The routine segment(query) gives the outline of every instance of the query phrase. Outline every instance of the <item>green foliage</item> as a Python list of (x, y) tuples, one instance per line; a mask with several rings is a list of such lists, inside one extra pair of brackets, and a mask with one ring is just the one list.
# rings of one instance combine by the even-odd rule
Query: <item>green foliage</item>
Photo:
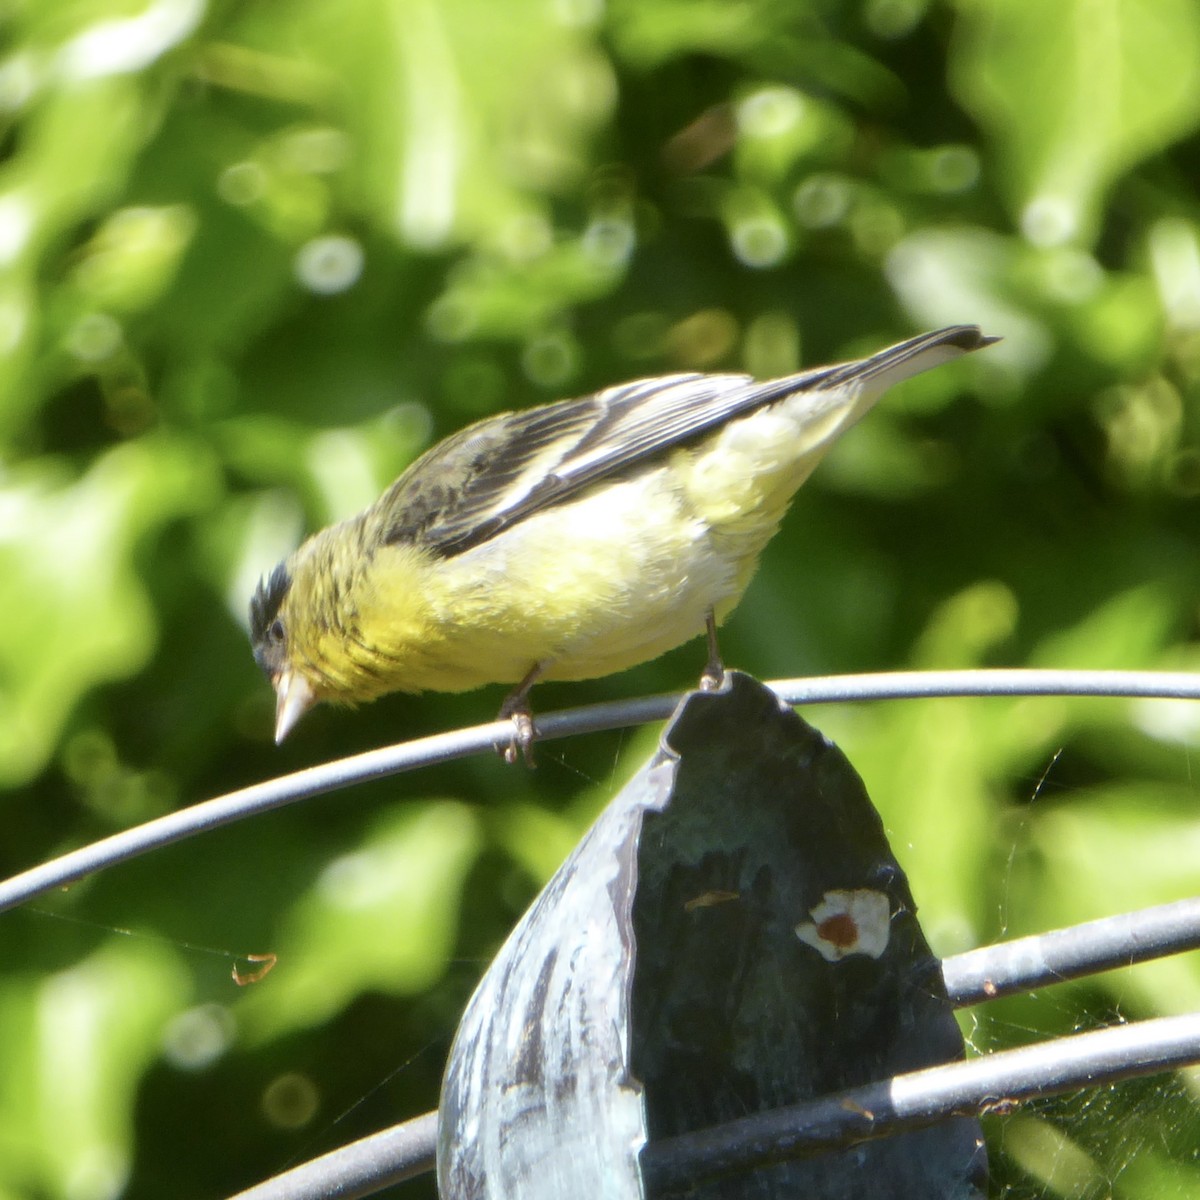
[(1186, 0), (1119, 0), (1096, 7), (1085, 0), (1068, 0), (1049, 9), (1032, 3), (963, 5), (960, 47), (952, 65), (957, 94), (996, 143), (1006, 196), (1026, 236), (1036, 245), (1054, 245), (1068, 240), (1092, 243), (1103, 218), (1102, 205), (1112, 184), (1146, 157), (1194, 131), (1200, 119), (1200, 79), (1190, 67), (1200, 52), (1200, 13)]
[[(271, 697), (245, 646), (245, 604), (256, 580), (307, 529), (359, 509), (429, 442), (474, 417), (658, 371), (724, 369), (777, 373), (870, 350), (919, 328), (973, 320), (1006, 340), (988, 353), (914, 381), (870, 418), (808, 484), (722, 643), (728, 662), (766, 677), (871, 669), (1009, 664), (1190, 669), (1196, 666), (1200, 381), (1200, 208), (1196, 201), (1200, 18), (1190, 0), (929, 0), (518, 0), (287, 0), (251, 5), (191, 0), (20, 0), (5, 7), (0, 90), (0, 776), (5, 874), (165, 810), (312, 762), (492, 716), (500, 694), (389, 699), (355, 713), (314, 713), (282, 751), (271, 745)], [(300, 1157), (434, 1105), (441, 1060), (466, 994), (516, 913), (649, 744), (646, 733), (545, 747), (537, 773), (472, 762), (328, 797), (150, 856), (0, 922), (0, 1197), (74, 1200), (225, 1195)], [(1191, 893), (1199, 882), (1191, 757), (1200, 732), (1193, 705), (1046, 700), (864, 705), (807, 714), (842, 744), (882, 807), (935, 945), (945, 951)], [(1117, 1089), (1104, 1109), (1045, 1106), (997, 1134), (999, 1186), (1015, 1195), (1183, 1196), (1194, 1190), (1196, 1109), (1185, 1091), (1161, 1100), (1164, 1136), (1132, 1137), (1124, 1160), (1112, 1148), (1146, 1092)], [(1200, 975), (1186, 958), (979, 1014), (971, 1038), (983, 1048), (1104, 1019), (1196, 1008)], [(702, 659), (697, 645), (621, 678), (536, 692), (543, 708), (689, 685)], [(265, 978), (239, 992), (229, 970), (257, 951), (280, 956)]]

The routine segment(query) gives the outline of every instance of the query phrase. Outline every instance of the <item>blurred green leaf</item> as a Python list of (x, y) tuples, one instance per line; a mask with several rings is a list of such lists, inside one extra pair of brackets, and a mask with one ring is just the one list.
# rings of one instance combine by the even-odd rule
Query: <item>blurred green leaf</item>
[(1034, 0), (987, 0), (959, 5), (961, 19), (951, 69), (958, 95), (999, 147), (1006, 194), (1026, 236), (1037, 245), (1051, 246), (1070, 241), (1091, 245), (1097, 233), (1104, 196), (1116, 178), (1134, 164), (1200, 125), (1200, 76), (1192, 69), (1200, 53), (1200, 11), (1188, 0), (1064, 0), (1049, 7)]
[(96, 1198), (120, 1194), (130, 1172), (134, 1151), (133, 1106), (143, 1073), (156, 1056), (166, 1020), (188, 997), (187, 980), (170, 948), (126, 939), (101, 948), (76, 964), (36, 981), (7, 980), (0, 1003), (0, 1035), (6, 1048), (5, 1084), (0, 1096), (1, 1177), (20, 1194)]
[(1113, 597), (1098, 609), (1086, 615), (1074, 626), (1045, 640), (1032, 658), (1039, 665), (1086, 669), (1137, 669), (1139, 665), (1151, 661), (1168, 634), (1171, 620), (1171, 603), (1165, 592), (1150, 584)]
[(636, 0), (621, 0), (611, 6), (614, 33), (623, 57), (641, 67), (656, 66), (668, 59), (687, 52), (706, 51), (719, 54), (745, 52), (763, 35), (762, 11), (765, 6), (758, 0), (668, 0), (652, 5), (639, 4)]
[(462, 882), (479, 848), (479, 831), (474, 813), (461, 803), (443, 802), (397, 809), (378, 821), (357, 848), (330, 861), (307, 895), (299, 899), (274, 951), (279, 961), (270, 975), (249, 996), (239, 1013), (250, 1038), (272, 1037), (331, 1018), (361, 992), (375, 990), (408, 995), (429, 986), (442, 971), (454, 937)]
[(209, 504), (217, 487), (210, 461), (192, 445), (164, 438), (121, 446), (102, 457), (76, 482), (64, 483), (48, 465), (16, 479), (0, 493), (0, 609), (9, 614), (0, 631), (0, 706), (0, 784), (11, 787), (29, 780), (44, 766), (78, 700), (101, 682), (122, 678), (143, 667), (157, 640), (154, 617), (135, 564), (144, 539), (168, 523)]
[(123, 208), (109, 217), (81, 252), (81, 259), (75, 273), (75, 281), (88, 300), (103, 309), (120, 311), (142, 309), (159, 297), (169, 284), (195, 227), (195, 217), (185, 206)]
[[(1200, 828), (1195, 820), (1192, 789), (1128, 784), (1093, 790), (1084, 802), (1048, 805), (1045, 812), (1033, 812), (1028, 844), (1036, 856), (1036, 879), (1013, 891), (1021, 902), (1012, 912), (1017, 928), (1026, 933), (1049, 926), (1062, 926), (1155, 903), (1165, 903), (1188, 894), (1194, 885), (1197, 854), (1200, 850)], [(1178, 956), (1099, 981), (1127, 1002), (1135, 1001), (1145, 1012), (1183, 1013), (1200, 1009), (1200, 967), (1192, 956)]]

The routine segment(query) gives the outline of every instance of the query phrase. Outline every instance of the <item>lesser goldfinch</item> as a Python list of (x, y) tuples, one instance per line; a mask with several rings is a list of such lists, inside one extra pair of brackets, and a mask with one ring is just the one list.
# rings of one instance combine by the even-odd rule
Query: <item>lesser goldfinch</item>
[(973, 326), (955, 326), (912, 338), (864, 359), (761, 382), (741, 374), (675, 374), (639, 380), (580, 398), (486, 418), (445, 439), (421, 456), (364, 513), (314, 534), (260, 583), (249, 610), (253, 653), (277, 694), (275, 738), (280, 742), (309, 708), (320, 700), (352, 704), (395, 691), (463, 691), (491, 683), (516, 684), (501, 713), (520, 717), (522, 737), (529, 736), (527, 693), (536, 678), (578, 680), (606, 675), (645, 662), (709, 629), (710, 671), (719, 670), (714, 626), (735, 607), (796, 492), (836, 438), (867, 412), (890, 385), (992, 341)]

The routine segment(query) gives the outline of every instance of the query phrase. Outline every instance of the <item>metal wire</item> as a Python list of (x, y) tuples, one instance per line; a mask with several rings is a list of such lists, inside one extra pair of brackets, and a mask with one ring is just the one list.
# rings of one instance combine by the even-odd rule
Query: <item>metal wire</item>
[[(1200, 1014), (1170, 1019), (1172, 1026), (1153, 1021), (1062, 1039), (900, 1077), (871, 1089), (897, 1088), (900, 1098), (864, 1104), (856, 1090), (779, 1111), (799, 1156), (845, 1147), (852, 1142), (889, 1135), (965, 1112), (978, 1113), (998, 1103), (1108, 1082), (1200, 1061)], [(943, 973), (952, 1003), (962, 1007), (1000, 996), (1200, 947), (1200, 898), (1179, 901), (973, 950), (944, 960)], [(437, 1114), (430, 1113), (370, 1136), (236, 1195), (232, 1200), (318, 1200), (325, 1196), (354, 1200), (433, 1168)], [(723, 1137), (736, 1144), (746, 1131), (742, 1123), (729, 1135), (730, 1125), (691, 1136), (699, 1142), (657, 1143), (642, 1153), (643, 1170), (662, 1172), (663, 1180), (693, 1179), (692, 1171), (702, 1172)], [(764, 1156), (747, 1167), (778, 1158), (775, 1132), (754, 1132), (754, 1143)], [(960, 1074), (978, 1062), (999, 1063), (993, 1073)], [(1108, 1041), (1080, 1041), (1100, 1033), (1113, 1035)], [(776, 1120), (776, 1113), (747, 1121)], [(1060, 1081), (1038, 1090), (1047, 1079)]]
[(374, 1195), (386, 1188), (432, 1169), (437, 1132), (437, 1112), (431, 1112), (357, 1141), (271, 1178), (240, 1193), (230, 1200), (353, 1200)]
[(949, 958), (943, 961), (943, 974), (949, 996), (956, 1006), (963, 1007), (997, 997), (1032, 989), (1200, 947), (1200, 898), (1190, 898), (984, 947)]
[[(652, 1145), (642, 1153), (643, 1170), (664, 1190), (779, 1159), (815, 1153), (1013, 1101), (1098, 1084), (1200, 1061), (1200, 1014), (1139, 1022), (950, 1064)], [(84, 877), (83, 876), (203, 832), (328, 791), (495, 749), (512, 735), (509, 721), (499, 721), (375, 750), (251, 786), (131, 828), (0, 882), (0, 912)], [(1200, 900), (1192, 899), (972, 951), (943, 963), (949, 994), (959, 1006), (1200, 946)], [(970, 670), (824, 677), (781, 681), (768, 685), (791, 705), (890, 699), (1059, 695), (1200, 700), (1200, 676), (1180, 673), (1034, 670)], [(241, 1193), (234, 1200), (355, 1200), (432, 1168), (437, 1114), (429, 1113), (354, 1143)], [(664, 695), (550, 713), (536, 720), (539, 741), (636, 725), (669, 717), (681, 696)]]
[(1027, 1099), (1106, 1084), (1200, 1061), (1200, 1013), (1105, 1028), (911, 1073), (805, 1103), (759, 1114), (713, 1128), (646, 1145), (641, 1156), (642, 1177), (656, 1190), (686, 1189), (706, 1180), (787, 1159), (798, 1158), (932, 1124), (953, 1116), (975, 1115)]
[[(70, 884), (87, 875), (214, 828), (326, 792), (479, 753), (507, 743), (513, 730), (510, 721), (496, 721), (375, 750), (247, 787), (164, 816), (75, 850), (0, 882), (0, 912)], [(834, 676), (780, 681), (768, 685), (788, 704), (806, 704), (917, 698), (1054, 695), (1141, 698), (1200, 699), (1200, 676), (1186, 673), (1018, 669), (946, 671)], [(682, 698), (677, 693), (570, 709), (536, 718), (537, 737), (543, 740), (638, 725), (668, 717)]]

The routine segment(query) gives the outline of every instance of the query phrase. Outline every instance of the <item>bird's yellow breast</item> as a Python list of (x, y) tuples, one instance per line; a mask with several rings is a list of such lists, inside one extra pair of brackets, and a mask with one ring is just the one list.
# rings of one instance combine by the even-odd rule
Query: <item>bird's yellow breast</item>
[(803, 475), (794, 457), (780, 452), (773, 427), (757, 443), (772, 464), (746, 462), (755, 446), (729, 447), (727, 430), (703, 444), (526, 518), (500, 536), (459, 555), (415, 568), (409, 548), (379, 550), (368, 578), (371, 600), (362, 610), (363, 641), (379, 649), (377, 668), (386, 674), (386, 689), (453, 691), (521, 680), (535, 664), (546, 663), (545, 678), (571, 680), (604, 676), (648, 660), (702, 633), (709, 610), (722, 617), (738, 602)]

